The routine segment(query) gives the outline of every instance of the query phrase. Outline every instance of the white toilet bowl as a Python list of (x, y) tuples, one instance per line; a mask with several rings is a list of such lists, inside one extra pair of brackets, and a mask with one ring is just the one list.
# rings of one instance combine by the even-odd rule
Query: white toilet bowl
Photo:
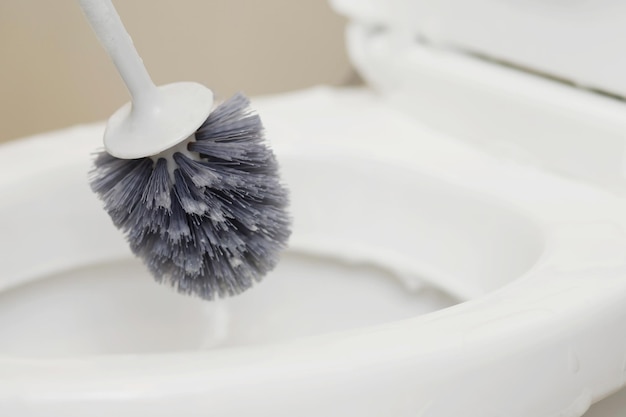
[(594, 402), (620, 388), (625, 383), (626, 253), (626, 199), (613, 193), (492, 156), (430, 130), (394, 110), (367, 90), (341, 91), (319, 89), (257, 101), (293, 195), (294, 237), (280, 267), (256, 288), (238, 298), (213, 304), (182, 297), (154, 283), (132, 257), (85, 183), (90, 151), (98, 144), (103, 125), (79, 127), (8, 144), (0, 152), (0, 165), (14, 175), (2, 177), (0, 216), (3, 267), (0, 306), (0, 412), (11, 416), (83, 415), (156, 416), (246, 415), (289, 416), (405, 416), (579, 416)]
[[(0, 226), (0, 415), (19, 417), (60, 416), (271, 416), (574, 417), (583, 415), (590, 405), (619, 390), (626, 382), (626, 201), (622, 188), (623, 103), (475, 60), (419, 48), (411, 53), (397, 53), (403, 39), (359, 22), (352, 24), (348, 42), (353, 58), (376, 92), (368, 88), (349, 90), (322, 88), (253, 100), (266, 126), (291, 194), (295, 234), (278, 268), (256, 287), (236, 298), (210, 303), (180, 296), (154, 282), (133, 257), (86, 184), (91, 152), (100, 145), (103, 124), (82, 126), (18, 141), (0, 148)], [(592, 411), (595, 417), (614, 417), (622, 395)], [(566, 150), (562, 135), (570, 131), (575, 150)], [(497, 138), (509, 129), (507, 146), (497, 146)], [(543, 132), (542, 141), (526, 140), (534, 132)], [(456, 91), (473, 100), (451, 100)], [(487, 128), (475, 118), (491, 121)]]

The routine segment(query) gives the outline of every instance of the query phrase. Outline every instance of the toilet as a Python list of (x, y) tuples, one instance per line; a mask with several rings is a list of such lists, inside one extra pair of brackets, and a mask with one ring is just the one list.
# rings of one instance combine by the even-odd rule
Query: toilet
[(293, 237), (277, 268), (251, 290), (237, 297), (209, 303), (184, 296), (154, 283), (113, 225), (86, 183), (92, 152), (100, 146), (104, 123), (76, 126), (15, 141), (0, 148), (0, 191), (0, 414), (15, 417), (152, 416), (393, 417), (618, 417), (626, 407), (626, 242), (626, 103), (626, 64), (603, 40), (623, 31), (626, 7), (614, 2), (501, 2), (494, 0), (332, 0), (333, 8), (348, 18), (347, 49), (366, 86), (346, 88), (321, 87), (254, 99), (292, 198)]

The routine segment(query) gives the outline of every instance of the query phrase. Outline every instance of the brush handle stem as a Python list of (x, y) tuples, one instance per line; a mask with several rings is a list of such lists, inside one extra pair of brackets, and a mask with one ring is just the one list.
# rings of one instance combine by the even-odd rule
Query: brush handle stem
[(112, 0), (79, 0), (80, 5), (86, 17), (100, 42), (114, 63), (132, 98), (133, 108), (142, 108), (151, 107), (157, 94), (157, 89), (146, 69), (141, 58), (138, 54), (133, 43), (111, 1)]

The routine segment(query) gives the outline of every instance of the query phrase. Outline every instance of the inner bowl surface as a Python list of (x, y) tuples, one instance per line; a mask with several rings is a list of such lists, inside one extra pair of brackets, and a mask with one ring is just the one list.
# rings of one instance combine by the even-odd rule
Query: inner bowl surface
[(180, 351), (276, 342), (295, 338), (386, 323), (425, 314), (493, 290), (521, 276), (536, 262), (543, 249), (543, 237), (532, 219), (493, 198), (456, 187), (409, 168), (365, 158), (311, 155), (307, 156), (282, 156), (281, 165), (284, 179), (291, 191), (294, 232), (290, 247), (278, 268), (250, 291), (236, 298), (210, 303), (182, 296), (154, 283), (138, 261), (130, 257), (122, 236), (112, 225), (85, 183), (84, 165), (68, 166), (6, 186), (1, 194), (7, 196), (0, 204), (1, 250), (9, 259), (0, 280), (0, 353), (21, 356), (73, 356), (77, 355)]

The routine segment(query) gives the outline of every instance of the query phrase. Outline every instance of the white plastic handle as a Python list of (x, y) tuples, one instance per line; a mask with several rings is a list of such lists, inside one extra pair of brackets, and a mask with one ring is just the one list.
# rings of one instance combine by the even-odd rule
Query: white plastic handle
[(79, 0), (79, 4), (102, 45), (112, 59), (133, 99), (112, 115), (108, 122), (104, 135), (104, 144), (107, 151), (117, 158), (131, 159), (157, 155), (179, 144), (192, 136), (207, 118), (213, 106), (213, 96), (212, 91), (200, 84), (191, 82), (182, 82), (157, 87), (151, 79), (127, 32), (124, 27), (119, 16), (110, 0)]
[(156, 94), (156, 88), (135, 48), (133, 43), (111, 1), (107, 0), (79, 0), (80, 5), (91, 26), (105, 50), (111, 58), (131, 95), (133, 103), (140, 106), (152, 103)]

